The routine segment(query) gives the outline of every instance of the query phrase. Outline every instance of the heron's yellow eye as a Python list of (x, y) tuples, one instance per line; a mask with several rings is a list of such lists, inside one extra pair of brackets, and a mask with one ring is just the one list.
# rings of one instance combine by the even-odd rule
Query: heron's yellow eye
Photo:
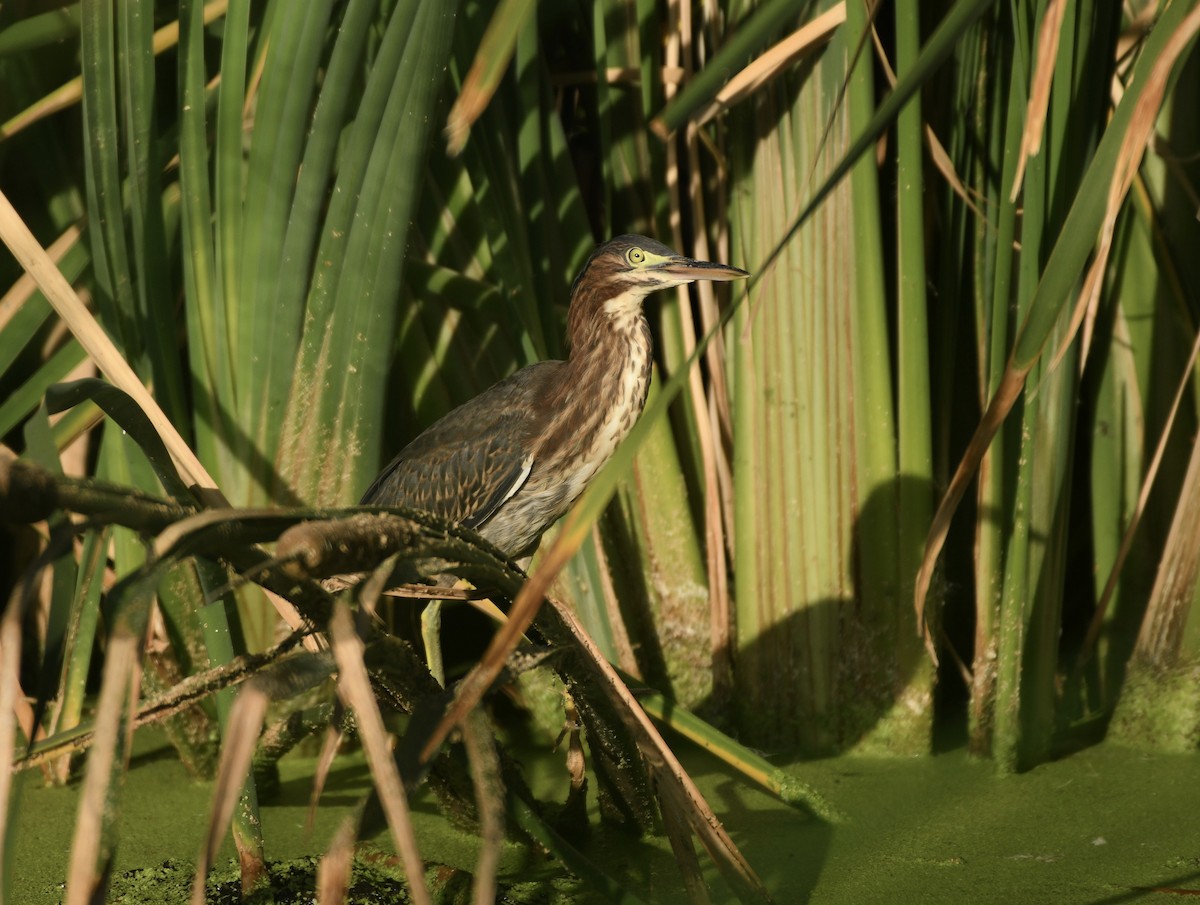
[(641, 248), (635, 247), (626, 252), (626, 258), (629, 263), (633, 265), (638, 265), (644, 262), (646, 258), (645, 253)]

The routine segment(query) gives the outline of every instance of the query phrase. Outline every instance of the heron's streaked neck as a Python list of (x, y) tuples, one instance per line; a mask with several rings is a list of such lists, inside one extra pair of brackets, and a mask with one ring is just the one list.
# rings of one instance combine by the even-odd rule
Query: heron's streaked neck
[(559, 412), (556, 428), (543, 440), (543, 454), (573, 463), (571, 501), (576, 497), (592, 474), (602, 465), (629, 432), (645, 404), (652, 368), (652, 345), (649, 327), (641, 310), (646, 288), (627, 284), (584, 295), (576, 291), (568, 315), (570, 357), (558, 379), (541, 402), (550, 410)]
[(568, 333), (571, 361), (605, 350), (609, 343), (648, 342), (648, 330), (643, 311), (644, 298), (649, 294), (644, 286), (631, 283), (607, 286), (602, 290), (577, 290), (568, 313)]

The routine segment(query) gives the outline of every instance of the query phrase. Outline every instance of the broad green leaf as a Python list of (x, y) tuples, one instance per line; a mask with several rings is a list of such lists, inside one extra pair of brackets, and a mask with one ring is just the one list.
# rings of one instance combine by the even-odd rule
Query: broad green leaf
[[(274, 17), (262, 79), (255, 103), (256, 115), (245, 179), (238, 267), (240, 275), (235, 313), (230, 322), (235, 325), (233, 369), (238, 383), (237, 423), (243, 426), (241, 460), (249, 461), (253, 451), (272, 450), (277, 447), (303, 314), (304, 293), (279, 294), (275, 288), (281, 274), (288, 273), (292, 288), (297, 278), (310, 270), (309, 249), (304, 249), (298, 261), (284, 257), (298, 178), (310, 124), (309, 113), (333, 3), (329, 0), (305, 3), (301, 11)], [(315, 159), (316, 171), (308, 177), (308, 185), (324, 186), (325, 171)], [(317, 222), (310, 198), (300, 212), (310, 229)], [(259, 498), (270, 479), (262, 473), (253, 475), (258, 487), (251, 498)], [(319, 122), (326, 145), (337, 131), (334, 123)]]
[(315, 500), (349, 499), (367, 485), (366, 465), (375, 457), (364, 457), (361, 444), (382, 413), (390, 346), (377, 338), (393, 335), (407, 229), (415, 206), (436, 104), (454, 21), (453, 4), (419, 4), (408, 0), (396, 5), (349, 136), (315, 263), (302, 340), (278, 458), (279, 471), (300, 498)]

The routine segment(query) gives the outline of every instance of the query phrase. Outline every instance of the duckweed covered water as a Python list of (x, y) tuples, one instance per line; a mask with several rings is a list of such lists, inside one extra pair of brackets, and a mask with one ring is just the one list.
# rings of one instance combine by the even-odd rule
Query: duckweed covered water
[[(1169, 902), (1200, 895), (1200, 759), (1194, 754), (1152, 754), (1106, 743), (1017, 776), (997, 776), (989, 763), (971, 759), (963, 752), (913, 759), (837, 758), (794, 765), (788, 769), (823, 792), (849, 819), (837, 826), (777, 802), (701, 753), (685, 752), (684, 762), (780, 905), (796, 903), (1000, 903), (1105, 905), (1132, 902)], [(190, 870), (207, 819), (210, 786), (189, 781), (168, 750), (147, 733), (125, 786), (117, 874), (110, 901), (155, 905), (187, 901)], [(285, 759), (280, 793), (262, 806), (264, 832), (274, 877), (294, 891), (277, 902), (304, 901), (305, 880), (336, 827), (370, 783), (361, 757), (347, 756), (334, 768), (311, 832), (306, 827), (311, 760)], [(25, 775), (17, 819), (13, 898), (17, 905), (52, 905), (60, 903), (79, 787), (41, 788), (38, 776)], [(585, 852), (649, 902), (671, 905), (686, 900), (669, 846), (661, 839), (636, 840), (615, 832), (594, 832)], [(466, 901), (476, 841), (442, 821), (431, 798), (420, 797), (413, 812), (423, 856), (442, 882), (445, 901)], [(594, 900), (580, 884), (518, 845), (507, 845), (501, 866), (506, 902), (585, 903)], [(385, 854), (363, 860), (355, 875), (360, 901), (401, 902), (396, 872)], [(209, 899), (224, 904), (236, 891), (232, 845), (225, 843)], [(554, 796), (557, 759), (534, 765), (540, 795)], [(715, 902), (730, 901), (730, 894), (713, 869), (705, 867)]]

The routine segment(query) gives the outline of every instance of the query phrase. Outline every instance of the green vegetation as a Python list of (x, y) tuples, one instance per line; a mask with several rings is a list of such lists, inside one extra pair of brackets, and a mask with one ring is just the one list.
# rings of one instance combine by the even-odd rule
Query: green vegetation
[[(72, 795), (72, 828), (57, 827), (71, 904), (115, 893), (123, 844), (148, 763), (132, 755), (150, 723), (162, 725), (171, 767), (213, 783), (190, 840), (163, 856), (205, 870), (236, 850), (238, 887), (261, 896), (274, 859), (318, 854), (323, 902), (343, 901), (355, 840), (385, 831), (413, 901), (491, 900), (536, 852), (545, 882), (581, 883), (614, 901), (656, 900), (663, 889), (633, 869), (639, 845), (665, 856), (674, 891), (689, 900), (794, 901), (776, 857), (801, 865), (805, 893), (873, 899), (888, 876), (926, 891), (966, 863), (989, 867), (960, 890), (1025, 888), (1004, 854), (887, 846), (871, 825), (871, 783), (840, 784), (838, 771), (910, 771), (918, 793), (890, 819), (965, 840), (1004, 837), (1007, 816), (1049, 794), (1046, 776), (1074, 782), (1124, 744), (1114, 783), (1143, 803), (1159, 793), (1138, 770), (1189, 773), (1200, 733), (1200, 441), (1200, 154), (1200, 0), (935, 0), (923, 3), (629, 0), (585, 2), (361, 0), (97, 0), (41, 4), (9, 0), (0, 14), (0, 240), (0, 456), (5, 606), (0, 624), (0, 761), (0, 897), (14, 902), (36, 796)], [(636, 430), (523, 574), (469, 532), (414, 512), (349, 510), (382, 461), (441, 414), (525, 363), (561, 355), (570, 282), (596, 241), (623, 232), (648, 233), (687, 253), (751, 270), (747, 284), (685, 288), (649, 303), (658, 353), (652, 400)], [(311, 851), (276, 848), (269, 813), (289, 762), (320, 788), (340, 739), (373, 782)], [(696, 743), (716, 754), (753, 796), (784, 796), (776, 840), (741, 831), (725, 785), (696, 788), (674, 758)], [(1084, 902), (1156, 885), (1195, 886), (1187, 843), (1162, 860), (1053, 897)], [(492, 597), (487, 605), (460, 586), (421, 618), (425, 600), (392, 596), (396, 576), (449, 570)], [(421, 808), (482, 840), (464, 862), (440, 854)], [(540, 784), (514, 751), (553, 747), (556, 783)], [(1002, 800), (974, 787), (994, 771), (1031, 796)], [(876, 860), (843, 884), (836, 852)], [(1055, 812), (1044, 819), (1064, 841), (1076, 825)], [(787, 774), (782, 763), (836, 754)]]

